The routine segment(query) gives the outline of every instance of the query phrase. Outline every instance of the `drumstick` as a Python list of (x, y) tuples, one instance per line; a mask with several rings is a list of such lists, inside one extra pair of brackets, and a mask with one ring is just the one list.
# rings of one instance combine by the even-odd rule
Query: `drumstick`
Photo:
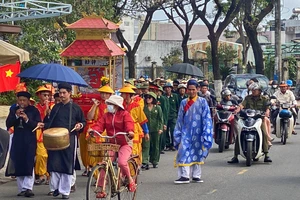
[(38, 125), (36, 128), (32, 130), (32, 132), (36, 131), (39, 127)]
[(69, 132), (74, 132), (72, 131), (76, 130), (76, 125), (75, 127)]

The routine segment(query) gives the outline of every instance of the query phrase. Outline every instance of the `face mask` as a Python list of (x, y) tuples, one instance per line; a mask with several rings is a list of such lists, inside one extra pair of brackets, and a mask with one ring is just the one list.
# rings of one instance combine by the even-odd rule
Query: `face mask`
[(107, 105), (107, 111), (110, 113), (115, 113), (115, 110), (114, 105)]
[(272, 85), (273, 88), (277, 88), (277, 85)]

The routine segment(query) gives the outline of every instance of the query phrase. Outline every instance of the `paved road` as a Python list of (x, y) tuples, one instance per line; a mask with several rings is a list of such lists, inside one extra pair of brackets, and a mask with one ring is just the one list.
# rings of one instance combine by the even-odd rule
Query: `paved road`
[[(263, 199), (268, 200), (280, 200), (284, 199), (295, 200), (299, 200), (300, 194), (299, 185), (300, 187), (300, 172), (299, 168), (300, 164), (300, 135), (290, 137), (286, 146), (281, 145), (278, 138), (275, 140), (271, 149), (270, 155), (273, 160), (273, 164), (266, 164), (261, 161), (254, 164), (250, 167), (246, 167), (244, 158), (240, 158), (240, 164), (232, 165), (227, 164), (227, 160), (231, 159), (233, 152), (233, 147), (223, 153), (217, 153), (216, 145), (211, 151), (206, 163), (203, 167), (203, 175), (204, 183), (193, 183), (185, 185), (174, 185), (173, 182), (176, 178), (177, 171), (173, 167), (174, 152), (168, 152), (161, 157), (161, 161), (158, 169), (154, 169), (144, 172), (140, 175), (140, 183), (138, 189), (138, 199), (145, 200), (155, 200), (168, 199), (175, 200), (190, 199), (213, 200), (259, 200)], [(0, 200), (22, 199), (16, 196), (17, 190), (16, 181), (12, 181), (5, 184), (0, 185)], [(70, 199), (79, 200), (85, 199), (85, 186), (87, 178), (80, 176), (81, 172), (78, 172), (77, 181), (77, 193), (71, 194)], [(54, 198), (45, 195), (48, 191), (48, 187), (44, 185), (34, 187), (35, 199), (40, 199), (49, 200)]]

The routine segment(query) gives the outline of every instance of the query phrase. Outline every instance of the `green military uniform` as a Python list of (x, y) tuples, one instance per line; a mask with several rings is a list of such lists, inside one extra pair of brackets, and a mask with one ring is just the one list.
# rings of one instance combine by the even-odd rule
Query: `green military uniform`
[(166, 134), (166, 147), (169, 148), (173, 148), (173, 134), (177, 119), (178, 112), (179, 106), (178, 98), (177, 94), (172, 93), (170, 96), (165, 95), (165, 96), (169, 101), (169, 105), (168, 120)]
[[(249, 96), (246, 96), (242, 103), (242, 105), (244, 108), (245, 109), (250, 109), (257, 110), (265, 112), (269, 109), (269, 99), (262, 95), (256, 97), (251, 95), (247, 95)], [(266, 128), (264, 123), (262, 123), (261, 128), (263, 132), (263, 150), (266, 155), (268, 152), (268, 138), (266, 135), (267, 133)], [(239, 153), (239, 140), (237, 140), (235, 146), (235, 155), (238, 155)]]
[(146, 104), (144, 108), (144, 112), (146, 115), (148, 120), (147, 124), (149, 129), (150, 142), (143, 139), (142, 146), (143, 144), (142, 151), (143, 155), (142, 156), (143, 160), (142, 163), (147, 165), (149, 161), (149, 155), (150, 157), (150, 161), (153, 165), (157, 165), (159, 161), (160, 155), (160, 137), (159, 130), (163, 130), (163, 113), (161, 107), (158, 105), (154, 105), (154, 106), (150, 111), (147, 105)]
[[(168, 99), (164, 96), (157, 96), (157, 104), (161, 107), (163, 114), (163, 125), (167, 126), (168, 119), (169, 107), (169, 103)], [(166, 131), (163, 131), (163, 132), (160, 137), (160, 152), (165, 149), (166, 143)]]
[(183, 100), (189, 96), (186, 94), (185, 94), (182, 96), (178, 94), (178, 102), (180, 107), (180, 105), (182, 100)]

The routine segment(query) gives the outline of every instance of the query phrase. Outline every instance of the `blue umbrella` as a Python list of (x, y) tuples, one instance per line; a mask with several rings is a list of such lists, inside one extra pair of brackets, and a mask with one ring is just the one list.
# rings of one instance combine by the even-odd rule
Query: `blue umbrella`
[(31, 67), (18, 74), (19, 77), (23, 78), (27, 78), (37, 80), (42, 80), (52, 82), (66, 82), (71, 84), (74, 85), (80, 86), (87, 87), (88, 85), (84, 80), (77, 72), (70, 68), (59, 64), (55, 64), (51, 63), (49, 64), (39, 64)]

